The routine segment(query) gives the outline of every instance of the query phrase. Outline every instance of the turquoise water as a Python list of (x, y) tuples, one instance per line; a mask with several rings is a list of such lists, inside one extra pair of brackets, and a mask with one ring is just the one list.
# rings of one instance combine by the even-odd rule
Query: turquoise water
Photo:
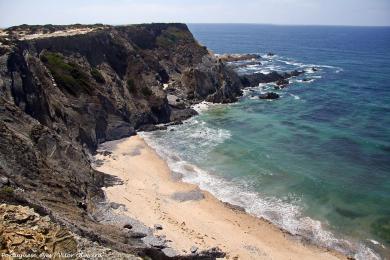
[[(259, 100), (256, 96), (273, 88), (272, 83), (247, 90), (238, 103), (227, 105), (206, 105), (198, 107), (200, 115), (173, 130), (143, 133), (147, 140), (166, 159), (173, 170), (182, 173), (184, 181), (195, 183), (211, 192), (221, 199), (245, 207), (248, 212), (266, 218), (280, 226), (315, 243), (334, 248), (362, 259), (388, 256), (390, 241), (390, 28), (269, 26), (257, 25), (191, 25), (190, 29), (198, 40), (216, 53), (262, 53), (261, 66), (248, 66), (240, 69), (238, 73), (252, 73), (256, 71), (289, 71), (293, 69), (304, 69), (306, 74), (293, 80), (288, 88), (277, 91), (281, 96), (280, 100), (272, 101)], [(266, 56), (267, 51), (278, 54), (271, 58)], [(312, 71), (313, 65), (320, 70)], [(310, 81), (303, 82), (303, 77)]]

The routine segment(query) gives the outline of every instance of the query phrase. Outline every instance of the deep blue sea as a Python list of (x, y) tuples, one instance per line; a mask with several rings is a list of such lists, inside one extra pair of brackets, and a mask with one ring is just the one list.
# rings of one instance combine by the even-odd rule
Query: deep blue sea
[[(271, 221), (294, 234), (318, 244), (339, 250), (360, 259), (385, 258), (389, 256), (390, 238), (390, 28), (370, 27), (284, 26), (263, 25), (191, 24), (190, 28), (196, 39), (216, 54), (231, 53), (257, 53), (262, 55), (261, 65), (249, 65), (239, 69), (238, 73), (303, 70), (307, 73), (291, 80), (289, 87), (275, 91), (282, 96), (276, 101), (259, 100), (257, 95), (274, 89), (272, 84), (262, 84), (257, 87), (245, 90), (244, 95), (236, 104), (214, 105), (203, 104), (197, 107), (201, 114), (176, 127), (174, 131), (160, 131), (143, 134), (148, 142), (167, 160), (172, 170), (183, 174), (183, 180), (197, 184), (222, 200), (245, 207), (248, 212)], [(268, 52), (276, 53), (273, 57), (266, 56)]]

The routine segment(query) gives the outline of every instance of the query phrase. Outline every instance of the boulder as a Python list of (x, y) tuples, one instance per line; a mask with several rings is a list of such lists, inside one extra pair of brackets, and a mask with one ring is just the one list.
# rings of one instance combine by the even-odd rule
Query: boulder
[(277, 93), (271, 92), (270, 92), (263, 94), (259, 95), (259, 98), (262, 99), (278, 99), (280, 97)]
[(284, 87), (289, 84), (289, 81), (285, 79), (280, 79), (282, 80), (278, 80), (276, 83), (277, 86)]
[(183, 100), (174, 95), (170, 94), (167, 95), (168, 104), (172, 107), (180, 109), (184, 109), (186, 106), (186, 105)]

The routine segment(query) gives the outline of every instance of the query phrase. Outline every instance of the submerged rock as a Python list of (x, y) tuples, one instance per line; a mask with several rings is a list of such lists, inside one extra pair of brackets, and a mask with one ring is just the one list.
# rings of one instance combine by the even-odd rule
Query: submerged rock
[(278, 99), (280, 97), (277, 93), (271, 92), (270, 92), (263, 94), (259, 95), (259, 98), (262, 99)]

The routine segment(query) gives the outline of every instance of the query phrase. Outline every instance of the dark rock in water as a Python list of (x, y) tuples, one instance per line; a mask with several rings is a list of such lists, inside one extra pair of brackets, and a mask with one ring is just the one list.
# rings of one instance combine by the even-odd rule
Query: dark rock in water
[(259, 98), (262, 99), (278, 99), (280, 97), (277, 93), (271, 92), (270, 92), (263, 94), (259, 95)]
[(311, 80), (312, 79), (305, 78), (301, 80), (304, 82), (307, 82)]
[(282, 88), (290, 83), (289, 82), (289, 81), (285, 79), (280, 79), (282, 80), (278, 80), (276, 83), (276, 85), (282, 87)]
[(268, 56), (270, 57), (275, 56), (275, 54), (271, 52), (267, 53), (267, 57)]
[(336, 207), (335, 210), (337, 213), (345, 217), (347, 217), (353, 219), (360, 217), (363, 217), (364, 215), (364, 214), (343, 208)]
[(294, 70), (294, 71), (283, 73), (282, 74), (275, 71), (273, 71), (269, 74), (257, 73), (246, 75), (244, 75), (240, 76), (241, 83), (246, 87), (254, 87), (261, 83), (282, 82), (286, 82), (288, 78), (295, 77), (296, 77), (304, 73), (304, 71), (302, 71)]
[(313, 67), (311, 68), (313, 72), (317, 72), (318, 70), (318, 68), (317, 67)]
[(285, 74), (285, 78), (294, 77), (301, 76), (299, 75), (304, 74), (304, 71), (301, 71), (295, 70), (293, 71)]

